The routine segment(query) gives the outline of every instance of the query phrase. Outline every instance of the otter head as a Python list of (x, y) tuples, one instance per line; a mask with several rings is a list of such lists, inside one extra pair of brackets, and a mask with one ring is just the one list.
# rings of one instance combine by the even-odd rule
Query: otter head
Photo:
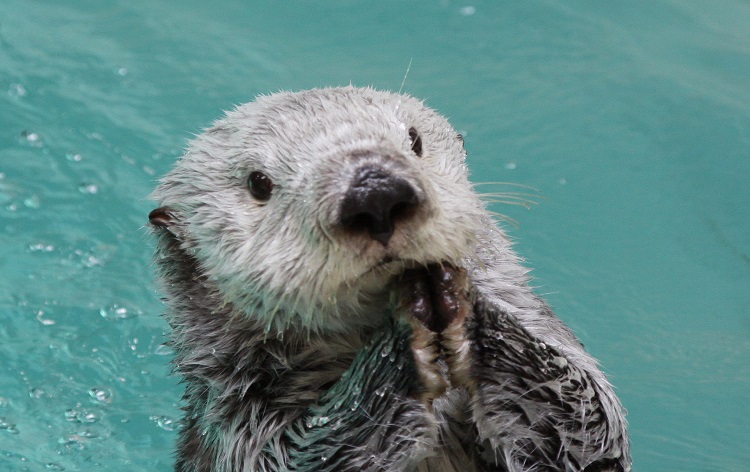
[(408, 267), (444, 262), (459, 265), (474, 253), (484, 209), (468, 181), (462, 139), (444, 118), (412, 97), (367, 89), (348, 87), (273, 94), (234, 109), (193, 141), (174, 169), (164, 177), (152, 197), (161, 204), (149, 217), (158, 231), (170, 231), (177, 243), (175, 247), (194, 258), (201, 281), (233, 308), (278, 330), (296, 327), (321, 331), (343, 329), (377, 322), (395, 277)]

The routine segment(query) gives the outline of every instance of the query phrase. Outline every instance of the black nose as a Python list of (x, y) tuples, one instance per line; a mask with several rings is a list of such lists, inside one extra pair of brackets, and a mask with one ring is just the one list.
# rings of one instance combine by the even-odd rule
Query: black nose
[(405, 180), (391, 174), (380, 168), (368, 165), (362, 167), (356, 171), (354, 178), (344, 196), (341, 204), (339, 221), (342, 226), (355, 232), (365, 232), (373, 239), (386, 246), (393, 234), (395, 221), (408, 217), (419, 203), (418, 197), (413, 187)]

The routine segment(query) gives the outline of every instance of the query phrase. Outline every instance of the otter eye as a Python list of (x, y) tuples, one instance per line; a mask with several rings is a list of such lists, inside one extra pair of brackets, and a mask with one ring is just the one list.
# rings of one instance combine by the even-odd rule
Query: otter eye
[(417, 131), (413, 126), (409, 130), (409, 136), (411, 144), (411, 149), (417, 156), (421, 157), (423, 152), (422, 145), (422, 141)]
[(248, 181), (248, 187), (252, 196), (259, 201), (265, 201), (269, 199), (274, 186), (273, 182), (263, 173), (258, 171), (255, 171), (250, 174)]

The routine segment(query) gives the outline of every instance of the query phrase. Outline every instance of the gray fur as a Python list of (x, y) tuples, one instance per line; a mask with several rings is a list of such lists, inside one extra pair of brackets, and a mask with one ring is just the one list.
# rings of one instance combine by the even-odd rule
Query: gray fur
[[(236, 108), (198, 137), (153, 194), (167, 216), (153, 229), (158, 239), (157, 260), (176, 352), (175, 369), (185, 378), (185, 425), (181, 432), (176, 467), (177, 471), (357, 471), (361, 470), (478, 471), (630, 471), (629, 445), (621, 406), (606, 378), (570, 331), (529, 288), (527, 274), (501, 230), (497, 228), (469, 182), (462, 143), (448, 121), (412, 97), (367, 89), (347, 87), (274, 94)], [(407, 267), (443, 263), (468, 269), (472, 312), (461, 327), (468, 383), (451, 385), (429, 403), (420, 399), (420, 365), (411, 346), (417, 336), (397, 300), (398, 275)], [(408, 181), (421, 199), (417, 213), (399, 224), (387, 245), (342, 231), (337, 224), (340, 199), (357, 165), (374, 164)], [(255, 201), (249, 194), (246, 181), (253, 170), (267, 174), (275, 184), (269, 201)], [(424, 148), (420, 158), (411, 151), (408, 128), (419, 130)]]

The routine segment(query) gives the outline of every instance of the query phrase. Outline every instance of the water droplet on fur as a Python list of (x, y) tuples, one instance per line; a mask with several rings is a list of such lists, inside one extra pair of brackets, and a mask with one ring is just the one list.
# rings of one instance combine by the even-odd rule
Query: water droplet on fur
[(392, 347), (390, 344), (386, 344), (382, 349), (380, 354), (381, 354), (382, 357), (386, 357), (389, 356), (392, 351)]
[(351, 407), (350, 408), (351, 411), (355, 411), (358, 407), (359, 406), (359, 402), (356, 400), (355, 399)]
[(394, 352), (392, 352), (388, 357), (390, 362), (394, 362), (396, 360), (397, 354)]
[(388, 388), (387, 386), (383, 386), (379, 388), (375, 391), (375, 393), (376, 395), (382, 398), (385, 394)]
[(564, 368), (568, 366), (568, 362), (566, 358), (562, 357), (554, 357), (551, 362), (555, 365), (560, 368)]
[(321, 456), (321, 461), (326, 462), (328, 460), (327, 456)]
[(324, 426), (329, 423), (330, 419), (330, 418), (326, 416), (322, 416), (320, 417), (319, 417), (317, 422), (319, 426)]

